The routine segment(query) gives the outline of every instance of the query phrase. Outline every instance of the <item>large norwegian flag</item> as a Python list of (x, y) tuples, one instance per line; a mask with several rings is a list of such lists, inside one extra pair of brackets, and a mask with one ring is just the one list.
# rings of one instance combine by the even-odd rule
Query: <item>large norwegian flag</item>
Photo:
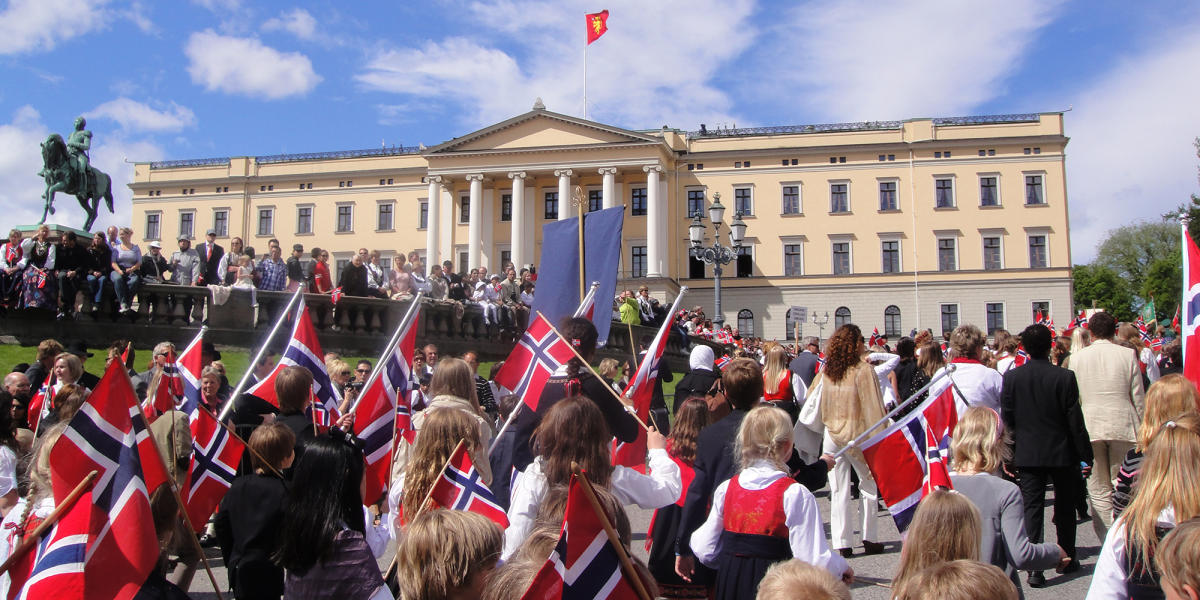
[(561, 338), (546, 319), (541, 314), (531, 323), (494, 378), (496, 383), (510, 390), (522, 398), (522, 402), (536, 412), (542, 390), (550, 376), (574, 357), (574, 353), (566, 341)]
[(191, 422), (192, 450), (187, 483), (183, 500), (190, 520), (197, 532), (201, 531), (224, 495), (230, 488), (237, 473), (237, 468), (245, 448), (243, 442), (221, 426), (207, 409), (202, 408), (197, 411), (198, 417)]
[(246, 392), (279, 407), (274, 384), (277, 374), (286, 366), (299, 366), (307, 369), (312, 373), (314, 402), (312, 409), (318, 424), (327, 427), (338, 418), (338, 399), (335, 395), (324, 362), (324, 357), (315, 328), (303, 301), (298, 305), (291, 339), (274, 369), (268, 376), (251, 387)]
[(916, 409), (860, 445), (883, 499), (889, 510), (899, 531), (903, 532), (911, 521), (919, 502), (932, 486), (950, 487), (944, 459), (958, 417), (952, 385), (947, 380), (939, 393), (930, 392), (928, 398)]
[[(85, 599), (85, 571), (90, 529), (92, 496), (89, 490), (79, 496), (38, 544), (32, 565), (32, 570), (20, 590), (19, 600), (81, 600)], [(14, 578), (12, 586), (17, 587), (20, 583)], [(10, 588), (10, 597), (16, 590)]]
[(166, 361), (162, 368), (161, 374), (156, 390), (151, 390), (142, 405), (143, 411), (148, 421), (152, 423), (157, 417), (175, 408), (184, 396), (183, 380), (180, 375), (173, 349), (169, 349), (167, 354)]
[(177, 357), (176, 365), (182, 388), (182, 398), (177, 407), (190, 417), (194, 419), (194, 412), (201, 403), (200, 378), (203, 367), (202, 353), (204, 329), (203, 326), (193, 339)]
[(92, 540), (88, 545), (84, 569), (88, 597), (125, 600), (135, 596), (159, 558), (159, 546), (153, 523), (148, 493), (167, 481), (165, 468), (142, 419), (135, 393), (123, 365), (113, 360), (96, 387), (70, 422), (50, 454), (52, 484), (56, 503), (60, 503), (94, 469), (99, 475), (93, 488), (88, 530)]
[(559, 541), (550, 557), (534, 578), (522, 599), (527, 600), (638, 599), (638, 595), (630, 581), (624, 576), (619, 555), (607, 536), (603, 526), (603, 517), (597, 514), (586, 496), (578, 477), (573, 477), (569, 485), (567, 504)]
[[(624, 392), (624, 397), (630, 401), (642, 423), (647, 423), (650, 418), (650, 407), (659, 373), (660, 365), (669, 334), (671, 323), (665, 321), (660, 327), (655, 337), (646, 351), (645, 356)], [(613, 453), (613, 464), (635, 468), (645, 469), (647, 447), (646, 431), (639, 429), (636, 440), (628, 443), (615, 442)], [(674, 314), (687, 288), (682, 288), (675, 300), (668, 314)]]
[(414, 356), (418, 316), (415, 312), (410, 322), (401, 330), (396, 347), (387, 360), (379, 366), (382, 370), (362, 393), (355, 411), (356, 416), (353, 425), (353, 433), (364, 442), (364, 452), (366, 463), (366, 493), (363, 498), (364, 503), (371, 504), (381, 496), (388, 483), (394, 439), (402, 437), (411, 430), (411, 413), (409, 389), (411, 385), (411, 364)]
[(1183, 304), (1182, 308), (1183, 318), (1182, 326), (1184, 375), (1193, 382), (1200, 386), (1200, 336), (1197, 336), (1197, 330), (1200, 325), (1200, 249), (1183, 226), (1184, 243), (1183, 262)]
[(482, 480), (480, 474), (474, 465), (465, 444), (460, 441), (455, 452), (451, 457), (441, 475), (434, 483), (430, 496), (437, 507), (476, 513), (484, 515), (494, 522), (502, 529), (508, 528), (509, 523), (505, 511), (497, 502), (495, 496)]
[(46, 377), (41, 386), (33, 395), (28, 407), (27, 416), (30, 426), (33, 431), (37, 431), (39, 422), (43, 418), (48, 415), (53, 407), (53, 400), (55, 393), (55, 379), (52, 371)]

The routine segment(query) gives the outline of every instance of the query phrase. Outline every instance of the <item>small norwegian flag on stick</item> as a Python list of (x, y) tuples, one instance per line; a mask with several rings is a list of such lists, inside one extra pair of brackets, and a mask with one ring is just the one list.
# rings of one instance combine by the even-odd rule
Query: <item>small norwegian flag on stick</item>
[(491, 491), (481, 479), (481, 475), (475, 467), (465, 444), (461, 439), (442, 472), (441, 476), (436, 480), (429, 494), (434, 507), (478, 513), (489, 518), (502, 529), (507, 528), (509, 524), (505, 511), (500, 507)]

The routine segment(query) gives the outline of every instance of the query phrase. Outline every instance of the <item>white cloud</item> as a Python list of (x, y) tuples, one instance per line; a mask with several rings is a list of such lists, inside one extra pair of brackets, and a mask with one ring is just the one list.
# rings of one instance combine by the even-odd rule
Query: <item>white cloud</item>
[(171, 132), (195, 125), (195, 116), (192, 110), (173, 102), (163, 110), (158, 110), (146, 104), (125, 97), (121, 97), (101, 104), (87, 113), (87, 117), (104, 118), (116, 121), (124, 131), (134, 131)]
[(1200, 134), (1200, 112), (1195, 111), (1195, 98), (1200, 96), (1200, 81), (1188, 76), (1200, 62), (1200, 37), (1194, 35), (1196, 22), (1171, 31), (1154, 31), (1154, 39), (1162, 41), (1126, 59), (1074, 97), (1074, 110), (1065, 114), (1065, 130), (1071, 140), (1067, 147), (1067, 168), (1073, 262), (1088, 263), (1108, 230), (1142, 219), (1159, 220), (1161, 215), (1188, 201), (1190, 194), (1198, 191), (1197, 177), (1198, 158), (1192, 141)]
[[(11, 0), (0, 13), (0, 55), (13, 54), (53, 49), (56, 44), (101, 28), (105, 25), (108, 17), (106, 7), (108, 0)], [(70, 16), (69, 21), (65, 20), (65, 16)]]
[[(5, 207), (6, 222), (12, 224), (34, 224), (42, 217), (44, 180), (36, 175), (42, 166), (39, 144), (51, 133), (34, 108), (27, 105), (18, 109), (9, 123), (0, 124), (0, 180), (7, 183), (0, 187), (0, 205)], [(91, 152), (93, 165), (109, 174), (112, 179), (115, 214), (108, 213), (102, 200), (99, 216), (93, 229), (102, 228), (110, 224), (129, 225), (131, 218), (130, 191), (127, 186), (133, 179), (133, 165), (125, 162), (125, 157), (135, 157), (139, 160), (159, 160), (164, 152), (154, 143), (144, 140), (128, 140), (111, 136), (100, 139)], [(58, 194), (55, 199), (56, 213), (48, 217), (47, 222), (80, 227), (85, 219), (85, 213), (73, 196)]]
[(189, 60), (188, 71), (193, 82), (203, 86), (207, 90), (271, 100), (309, 93), (322, 79), (314, 70), (311, 60), (303, 54), (296, 52), (282, 52), (266, 45), (257, 39), (228, 36), (207, 30), (191, 34), (184, 50)]
[[(954, 116), (969, 113), (974, 107), (1001, 94), (1006, 79), (1025, 56), (1037, 32), (1054, 18), (1063, 0), (1016, 0), (987, 3), (950, 0), (922, 0), (899, 3), (880, 3), (867, 0), (849, 0), (841, 2), (810, 2), (784, 12), (766, 42), (756, 49), (755, 59), (759, 96), (778, 99), (819, 118), (840, 121), (900, 119), (921, 116)], [(779, 68), (782, 63), (795, 68)]]
[(301, 8), (296, 8), (268, 20), (261, 26), (264, 32), (285, 31), (303, 40), (311, 40), (316, 37), (317, 25), (316, 19), (306, 10)]
[[(436, 111), (451, 98), (466, 125), (477, 126), (526, 112), (539, 95), (551, 111), (579, 115), (583, 112), (583, 53), (585, 4), (514, 0), (472, 3), (467, 10), (481, 34), (432, 40), (421, 44), (375, 51), (355, 79), (367, 89), (391, 92)], [(680, 7), (626, 0), (610, 4), (609, 32), (588, 49), (588, 118), (636, 128), (649, 128), (661, 125), (692, 126), (704, 119), (730, 118), (732, 99), (713, 82), (714, 75), (752, 44), (757, 34), (749, 20), (754, 7), (751, 1), (702, 0)], [(505, 43), (505, 50), (490, 41), (494, 37)]]
[(157, 32), (157, 28), (147, 14), (148, 9), (142, 2), (134, 0), (129, 7), (121, 12), (121, 16), (127, 19), (137, 27), (142, 33), (149, 34), (153, 34)]

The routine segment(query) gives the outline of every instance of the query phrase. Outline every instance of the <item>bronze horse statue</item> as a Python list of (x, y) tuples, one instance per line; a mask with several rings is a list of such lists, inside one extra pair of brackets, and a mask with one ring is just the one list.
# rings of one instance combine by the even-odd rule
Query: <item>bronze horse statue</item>
[(99, 202), (102, 197), (105, 201), (109, 212), (113, 212), (113, 197), (110, 177), (105, 173), (89, 165), (86, 173), (79, 173), (68, 155), (66, 143), (60, 134), (52, 133), (41, 145), (44, 167), (39, 173), (45, 179), (46, 189), (43, 195), (45, 202), (43, 216), (39, 224), (44, 223), (48, 215), (54, 214), (53, 200), (56, 193), (61, 191), (75, 196), (87, 215), (87, 219), (83, 229), (90, 230), (98, 215)]

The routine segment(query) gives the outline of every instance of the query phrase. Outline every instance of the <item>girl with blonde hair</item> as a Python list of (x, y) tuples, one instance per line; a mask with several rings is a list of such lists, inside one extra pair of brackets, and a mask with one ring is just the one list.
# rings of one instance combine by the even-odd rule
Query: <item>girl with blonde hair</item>
[(1017, 600), (1019, 588), (1015, 589), (1010, 585), (1002, 571), (995, 566), (976, 561), (959, 559), (937, 564), (923, 570), (910, 579), (903, 589), (893, 586), (895, 593), (895, 600), (922, 600), (926, 598), (936, 598), (940, 600), (974, 600), (980, 598), (986, 598), (990, 600)]
[(393, 532), (397, 534), (412, 517), (421, 511), (421, 504), (436, 481), (459, 442), (463, 441), (475, 467), (479, 470), (483, 483), (490, 485), (491, 475), (487, 458), (487, 446), (481, 440), (475, 421), (465, 411), (441, 409), (429, 414), (413, 445), (403, 470), (393, 470), (393, 482), (388, 494), (389, 506), (394, 519)]
[(691, 535), (690, 544), (697, 560), (716, 569), (715, 599), (752, 598), (771, 564), (793, 558), (823, 568), (847, 583), (853, 581), (853, 572), (843, 557), (831, 550), (826, 540), (816, 500), (809, 491), (790, 477), (785, 463), (792, 451), (792, 425), (785, 411), (771, 406), (759, 406), (747, 414), (739, 427), (735, 444), (735, 455), (740, 471), (715, 489), (707, 520)]
[(906, 533), (901, 552), (900, 565), (891, 587), (895, 590), (904, 589), (909, 580), (928, 567), (957, 559), (978, 560), (981, 543), (981, 516), (975, 506), (964, 494), (939, 488), (932, 491), (921, 501)]
[(766, 351), (763, 374), (764, 384), (763, 400), (768, 403), (785, 411), (794, 422), (798, 415), (798, 408), (796, 403), (791, 379), (792, 374), (788, 366), (789, 361), (787, 351), (781, 344), (771, 343)]
[(999, 415), (991, 409), (977, 406), (967, 409), (955, 428), (951, 447), (954, 469), (951, 478), (954, 490), (967, 497), (980, 512), (982, 520), (980, 555), (981, 559), (1005, 571), (1017, 590), (1021, 589), (1017, 569), (1037, 571), (1057, 567), (1065, 567), (1071, 559), (1064, 550), (1052, 543), (1031, 543), (1024, 528), (1024, 507), (1021, 492), (1015, 484), (998, 476), (1002, 466), (1011, 456), (1007, 436), (1002, 427)]
[(1194, 412), (1166, 421), (1149, 443), (1140, 476), (1135, 486), (1132, 500), (1125, 511), (1109, 530), (1096, 565), (1088, 595), (1089, 598), (1123, 598), (1155, 597), (1161, 594), (1159, 575), (1152, 561), (1162, 538), (1178, 523), (1200, 516), (1200, 429), (1200, 416)]
[(423, 512), (409, 525), (397, 549), (398, 579), (402, 598), (430, 600), (450, 600), (479, 598), (489, 575), (497, 565), (503, 542), (500, 530), (490, 519), (479, 514), (465, 511), (437, 509)]
[(1160, 431), (1164, 423), (1180, 415), (1200, 412), (1200, 395), (1194, 383), (1179, 374), (1170, 374), (1161, 378), (1148, 388), (1145, 399), (1145, 409), (1142, 421), (1138, 428), (1135, 447), (1129, 450), (1118, 472), (1112, 498), (1114, 518), (1119, 517), (1129, 504), (1144, 456), (1145, 451), (1154, 435)]

